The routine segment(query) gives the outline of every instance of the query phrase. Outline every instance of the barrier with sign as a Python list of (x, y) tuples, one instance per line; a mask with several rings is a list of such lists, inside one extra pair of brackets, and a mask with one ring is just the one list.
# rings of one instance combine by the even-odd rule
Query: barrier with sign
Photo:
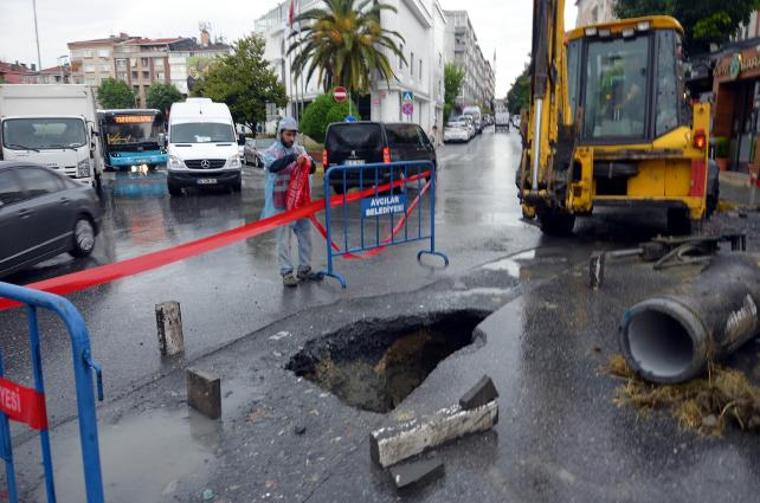
[(25, 304), (28, 317), (31, 356), (34, 381), (34, 389), (22, 386), (5, 378), (1, 352), (0, 357), (0, 457), (5, 461), (8, 499), (12, 503), (16, 503), (18, 498), (9, 420), (20, 422), (39, 432), (47, 498), (48, 503), (56, 502), (52, 459), (48, 429), (37, 314), (37, 308), (47, 309), (55, 313), (64, 322), (70, 337), (72, 346), (80, 436), (87, 499), (87, 503), (100, 503), (104, 502), (98, 440), (98, 435), (93, 388), (93, 371), (97, 380), (98, 400), (103, 400), (102, 372), (100, 366), (92, 359), (88, 332), (81, 314), (68, 300), (56, 295), (0, 282), (0, 297)]
[[(391, 246), (420, 241), (429, 241), (431, 249), (420, 251), (417, 256), (418, 261), (426, 254), (441, 257), (447, 267), (450, 261), (445, 254), (436, 250), (435, 233), (436, 168), (431, 161), (410, 161), (403, 162), (333, 166), (328, 169), (324, 177), (324, 192), (329, 195), (331, 187), (335, 187), (339, 193), (344, 194), (356, 187), (362, 195), (359, 205), (349, 203), (354, 199), (345, 195), (339, 204), (325, 206), (325, 235), (327, 246), (327, 269), (323, 274), (338, 280), (343, 288), (348, 287), (344, 276), (335, 271), (334, 262), (335, 257), (354, 258), (368, 258)], [(420, 203), (427, 194), (428, 207), (424, 209)]]

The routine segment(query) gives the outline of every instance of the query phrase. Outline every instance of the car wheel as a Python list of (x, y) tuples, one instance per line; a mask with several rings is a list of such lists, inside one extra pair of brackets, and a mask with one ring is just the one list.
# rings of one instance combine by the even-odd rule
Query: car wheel
[(182, 187), (177, 185), (169, 183), (171, 184), (168, 184), (168, 191), (170, 195), (174, 197), (178, 197), (182, 196)]
[(73, 238), (73, 247), (69, 254), (75, 257), (85, 257), (90, 255), (95, 245), (95, 229), (90, 219), (84, 216), (80, 216), (74, 225)]

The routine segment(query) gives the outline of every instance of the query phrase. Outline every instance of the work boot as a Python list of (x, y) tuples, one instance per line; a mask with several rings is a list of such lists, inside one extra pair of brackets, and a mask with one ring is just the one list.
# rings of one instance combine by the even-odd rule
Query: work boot
[(299, 268), (297, 275), (297, 278), (302, 281), (319, 281), (323, 279), (323, 274), (315, 272), (311, 269), (312, 268), (308, 266), (303, 268)]
[(298, 286), (299, 282), (299, 280), (293, 272), (291, 272), (282, 276), (283, 280), (283, 285), (286, 287), (294, 287)]

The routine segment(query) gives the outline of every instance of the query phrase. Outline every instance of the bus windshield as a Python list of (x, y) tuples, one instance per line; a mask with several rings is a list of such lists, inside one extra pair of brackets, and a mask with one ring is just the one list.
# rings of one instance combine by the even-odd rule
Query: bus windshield
[(162, 123), (160, 115), (146, 111), (145, 113), (127, 114), (108, 114), (103, 117), (102, 129), (106, 144), (111, 151), (121, 151), (134, 149), (140, 147), (158, 148), (158, 137), (162, 130)]
[(87, 137), (84, 120), (75, 118), (20, 118), (4, 120), (2, 135), (4, 148), (16, 150), (34, 150), (72, 148), (79, 148), (87, 144)]

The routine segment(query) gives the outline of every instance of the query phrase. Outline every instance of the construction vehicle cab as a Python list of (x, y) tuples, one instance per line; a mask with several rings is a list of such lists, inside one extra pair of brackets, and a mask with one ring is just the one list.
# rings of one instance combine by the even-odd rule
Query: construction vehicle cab
[[(689, 232), (691, 222), (703, 219), (717, 202), (717, 171), (713, 173), (711, 187), (708, 164), (710, 121), (709, 104), (690, 106), (685, 94), (682, 49), (683, 29), (675, 19), (662, 16), (633, 19), (579, 28), (561, 36), (562, 20), (555, 14), (563, 12), (563, 1), (535, 0), (539, 25), (534, 31), (534, 75), (530, 121), (518, 182), (525, 215), (538, 215), (545, 233), (570, 233), (576, 215), (590, 214), (597, 206), (657, 207), (667, 211), (672, 233), (683, 234)], [(546, 50), (546, 60), (539, 56)], [(547, 37), (543, 43), (538, 37)]]

